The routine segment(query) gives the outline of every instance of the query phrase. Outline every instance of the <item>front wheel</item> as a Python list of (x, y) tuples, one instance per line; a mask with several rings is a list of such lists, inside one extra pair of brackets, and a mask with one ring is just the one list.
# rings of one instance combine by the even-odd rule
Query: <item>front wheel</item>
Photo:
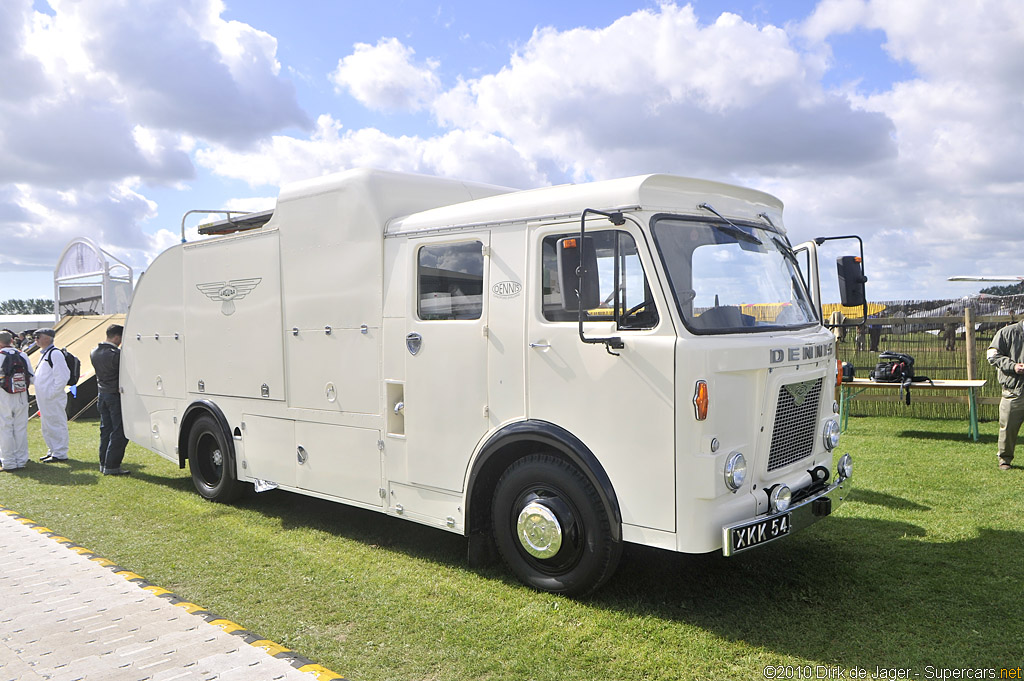
[(507, 469), (498, 482), (492, 505), (493, 532), (496, 544), (505, 562), (522, 582), (539, 590), (573, 596), (585, 595), (597, 589), (615, 572), (621, 553), (621, 543), (613, 538), (610, 518), (594, 486), (574, 465), (551, 455), (535, 454), (516, 461)]
[(242, 488), (235, 475), (234, 463), (226, 436), (216, 420), (210, 416), (205, 415), (198, 418), (189, 430), (188, 445), (188, 461), (194, 485), (201, 496), (212, 501), (227, 503), (237, 498)]

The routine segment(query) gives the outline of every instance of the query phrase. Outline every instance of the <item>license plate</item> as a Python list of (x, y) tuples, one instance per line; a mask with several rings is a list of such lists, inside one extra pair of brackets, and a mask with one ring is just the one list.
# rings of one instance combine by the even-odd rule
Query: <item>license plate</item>
[(789, 534), (791, 526), (790, 514), (787, 513), (751, 523), (740, 527), (734, 527), (730, 529), (730, 541), (733, 554), (738, 552), (752, 548)]

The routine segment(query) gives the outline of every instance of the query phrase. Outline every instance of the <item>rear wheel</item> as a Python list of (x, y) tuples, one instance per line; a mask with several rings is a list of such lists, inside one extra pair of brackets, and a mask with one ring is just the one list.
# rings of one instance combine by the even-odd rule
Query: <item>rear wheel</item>
[(516, 461), (507, 469), (498, 482), (492, 505), (493, 530), (496, 544), (505, 562), (522, 582), (539, 590), (567, 595), (584, 595), (597, 589), (613, 574), (621, 555), (621, 543), (613, 538), (610, 518), (595, 488), (579, 469), (567, 462), (551, 455), (535, 454)]
[(241, 486), (235, 475), (234, 462), (226, 435), (213, 417), (205, 415), (198, 418), (189, 430), (188, 447), (188, 459), (193, 482), (200, 495), (209, 500), (220, 502), (229, 502), (237, 498), (241, 490)]

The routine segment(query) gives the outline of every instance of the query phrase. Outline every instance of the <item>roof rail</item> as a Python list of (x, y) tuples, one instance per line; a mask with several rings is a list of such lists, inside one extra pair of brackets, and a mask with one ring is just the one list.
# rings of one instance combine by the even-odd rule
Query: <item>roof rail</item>
[[(202, 225), (199, 229), (199, 235), (220, 235), (260, 228), (268, 222), (272, 216), (274, 211), (270, 210), (255, 212), (235, 211), (223, 209), (212, 210), (204, 209), (194, 209), (186, 212), (182, 218), (181, 233), (181, 242), (185, 244), (185, 220), (192, 213), (215, 214), (225, 214), (225, 219)], [(244, 217), (231, 217), (236, 215)]]

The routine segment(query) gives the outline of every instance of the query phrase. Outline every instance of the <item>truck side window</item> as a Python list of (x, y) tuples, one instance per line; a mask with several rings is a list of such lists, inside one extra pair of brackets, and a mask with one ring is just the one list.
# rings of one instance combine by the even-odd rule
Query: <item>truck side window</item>
[[(637, 250), (635, 240), (628, 232), (616, 230), (588, 232), (588, 238), (593, 238), (597, 256), (600, 297), (599, 307), (587, 310), (585, 319), (592, 321), (610, 321), (616, 318), (619, 329), (633, 329), (652, 328), (657, 324), (659, 317)], [(542, 305), (544, 318), (549, 321), (577, 322), (578, 311), (562, 309), (562, 296), (558, 279), (556, 250), (558, 240), (567, 237), (574, 237), (576, 233), (546, 236), (542, 243)], [(616, 272), (619, 279), (616, 286)]]
[(418, 317), (423, 320), (472, 320), (481, 318), (483, 299), (483, 254), (481, 241), (421, 246), (418, 255)]

